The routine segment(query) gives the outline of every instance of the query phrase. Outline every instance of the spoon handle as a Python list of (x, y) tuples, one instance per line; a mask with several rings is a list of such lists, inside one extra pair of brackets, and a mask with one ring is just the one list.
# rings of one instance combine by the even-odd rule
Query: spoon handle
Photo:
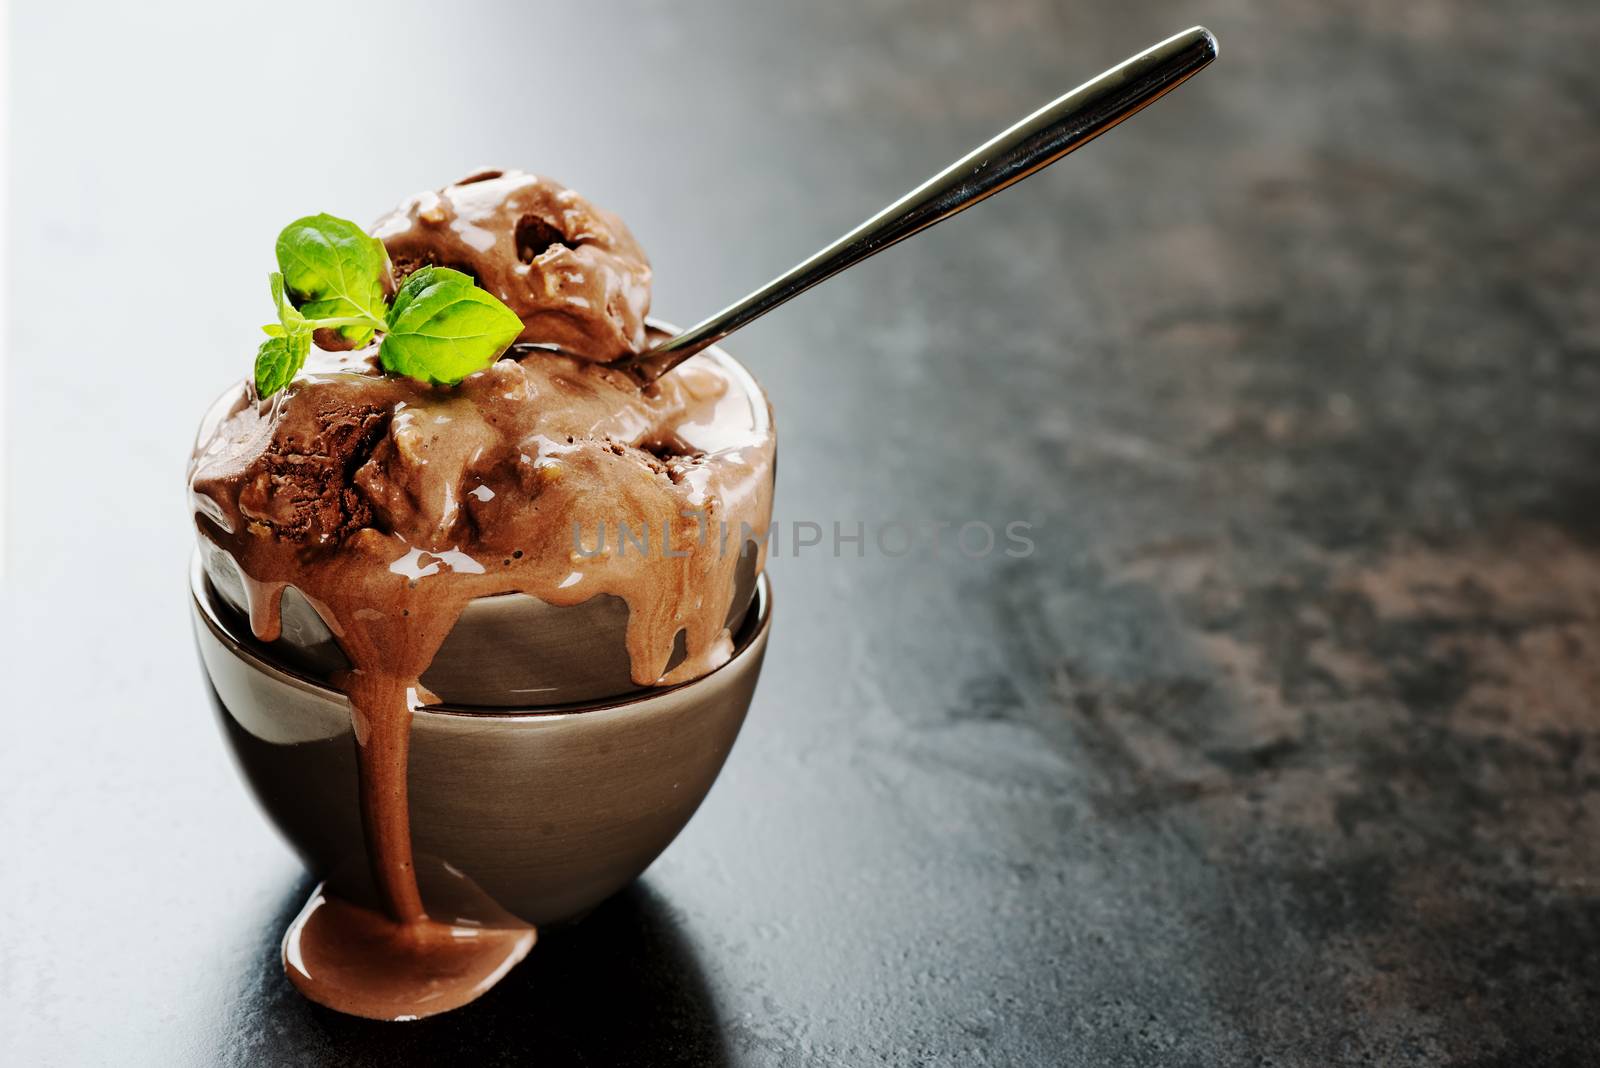
[(1148, 48), (1043, 107), (969, 153), (806, 260), (733, 305), (626, 363), (646, 381), (655, 379), (694, 354), (842, 270), (953, 215), (1049, 165), (1128, 118), (1208, 65), (1217, 55), (1217, 39), (1207, 30), (1196, 26)]

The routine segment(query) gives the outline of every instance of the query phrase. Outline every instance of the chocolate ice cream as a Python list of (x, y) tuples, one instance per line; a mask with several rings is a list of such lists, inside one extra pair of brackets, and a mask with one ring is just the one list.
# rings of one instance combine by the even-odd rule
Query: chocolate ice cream
[[(412, 709), (433, 699), (419, 681), (465, 606), (474, 599), (517, 591), (563, 607), (610, 593), (628, 604), (627, 648), (635, 684), (654, 687), (688, 681), (726, 662), (732, 648), (726, 624), (744, 537), (718, 538), (718, 530), (749, 531), (762, 545), (769, 518), (774, 443), (768, 419), (752, 425), (746, 394), (720, 362), (697, 356), (648, 387), (609, 363), (647, 347), (650, 268), (621, 221), (546, 179), (515, 172), (484, 172), (436, 193), (416, 195), (377, 224), (397, 277), (429, 264), (464, 271), (518, 314), (526, 341), (555, 342), (575, 355), (511, 354), (449, 388), (384, 373), (375, 345), (346, 353), (316, 349), (286, 389), (264, 400), (248, 381), (224, 394), (202, 424), (188, 479), (198, 536), (232, 559), (244, 578), (252, 630), (263, 641), (277, 637), (282, 591), (295, 586), (326, 622), (352, 666), (339, 677), (356, 726), (368, 852), (382, 914), (319, 891), (290, 932), (289, 974), (309, 996), (344, 1011), (394, 1018), (424, 1014), (470, 1000), (529, 950), (533, 934), (512, 924), (473, 935), (469, 953), (451, 922), (429, 917), (413, 869), (406, 797), (406, 755)], [(625, 552), (592, 544), (599, 532), (624, 525), (669, 531), (671, 551)], [(687, 655), (668, 671), (680, 632)]]
[(604, 363), (646, 348), (645, 318), (649, 313), (651, 270), (642, 251), (618, 216), (594, 207), (576, 193), (544, 178), (519, 171), (483, 170), (441, 190), (416, 194), (378, 221), (372, 232), (386, 244), (399, 281), (419, 267), (436, 264), (465, 272), (512, 309), (524, 322), (522, 341), (549, 342), (589, 359)]

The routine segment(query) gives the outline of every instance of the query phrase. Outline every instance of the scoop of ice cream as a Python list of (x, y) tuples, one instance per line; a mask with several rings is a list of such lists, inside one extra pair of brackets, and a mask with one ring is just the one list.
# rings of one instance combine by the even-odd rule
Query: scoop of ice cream
[(498, 362), (448, 390), (381, 373), (371, 348), (350, 354), (313, 350), (306, 367), (283, 394), (258, 402), (244, 383), (221, 398), (202, 426), (189, 480), (203, 534), (260, 539), (331, 551), (347, 536), (368, 527), (424, 548), (525, 546), (534, 529), (559, 531), (558, 520), (577, 513), (617, 523), (658, 524), (685, 509), (725, 506), (711, 485), (740, 500), (750, 488), (750, 460), (771, 448), (764, 412), (752, 412), (743, 387), (717, 361), (693, 360), (643, 393), (628, 376), (600, 365), (548, 354)]
[(440, 265), (465, 272), (514, 311), (525, 324), (519, 341), (554, 343), (587, 359), (606, 363), (645, 348), (645, 319), (649, 312), (651, 271), (644, 253), (617, 215), (596, 208), (580, 195), (548, 179), (520, 171), (485, 170), (439, 190), (414, 195), (376, 223), (372, 232), (386, 244), (399, 281), (422, 265)]
[(372, 508), (353, 484), (353, 474), (384, 436), (391, 418), (383, 399), (348, 389), (308, 389), (299, 404), (257, 405), (243, 384), (222, 398), (202, 427), (193, 469), (208, 485), (227, 486), (226, 493), (197, 493), (196, 510), (227, 535), (269, 537), (303, 546), (333, 545), (374, 520)]

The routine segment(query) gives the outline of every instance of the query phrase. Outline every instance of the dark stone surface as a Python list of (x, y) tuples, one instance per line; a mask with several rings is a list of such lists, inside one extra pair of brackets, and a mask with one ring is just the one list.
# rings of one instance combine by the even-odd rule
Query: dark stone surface
[[(313, 7), (290, 4), (246, 23), (224, 5), (80, 11), (65, 3), (14, 10), (7, 572), (0, 585), (8, 702), (0, 762), (0, 1041), (16, 1063), (546, 1062), (560, 1064), (1586, 1064), (1600, 1045), (1600, 288), (1594, 279), (1600, 218), (1600, 9), (1588, 2), (1147, 3), (1109, 8), (1031, 1), (750, 5), (598, 4), (599, 38), (529, 4), (472, 5), (461, 32), (441, 7), (313, 8), (328, 39), (360, 43), (340, 62), (297, 41)], [(1032, 556), (907, 555), (779, 554), (775, 638), (747, 731), (701, 814), (637, 888), (543, 945), (503, 988), (458, 1015), (402, 1029), (359, 1025), (303, 1005), (277, 970), (276, 941), (306, 883), (246, 800), (213, 732), (182, 615), (187, 530), (177, 489), (188, 433), (206, 400), (246, 366), (273, 234), (283, 220), (313, 209), (362, 216), (489, 160), (551, 171), (627, 217), (656, 259), (659, 314), (688, 321), (787, 265), (997, 128), (1128, 53), (1200, 19), (1223, 40), (1217, 68), (1068, 162), (752, 326), (734, 346), (771, 390), (784, 436), (778, 508), (786, 522), (1032, 522)], [(33, 521), (41, 508), (74, 510), (64, 530)], [(147, 302), (182, 300), (169, 329)]]

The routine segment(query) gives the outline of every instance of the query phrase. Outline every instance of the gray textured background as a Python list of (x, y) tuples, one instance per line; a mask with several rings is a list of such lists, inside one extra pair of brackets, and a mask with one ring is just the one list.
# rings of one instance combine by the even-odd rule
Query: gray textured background
[[(289, 1064), (468, 1059), (566, 1064), (1591, 1064), (1600, 1034), (1600, 475), (1600, 289), (1594, 281), (1600, 211), (1600, 7), (1571, 2), (1052, 3), (1038, 0), (762, 4), (682, 0), (595, 5), (281, 5), (12, 3), (8, 565), (0, 589), (5, 708), (0, 747), (0, 1055), (12, 1063)], [(250, 360), (276, 228), (308, 210), (371, 218), (405, 194), (494, 162), (552, 173), (627, 217), (657, 264), (657, 313), (691, 321), (778, 271), (1001, 126), (1134, 50), (1199, 20), (1223, 40), (1218, 66), (1084, 153), (751, 327), (734, 345), (772, 393), (783, 437), (778, 509), (785, 520), (1036, 523), (1033, 558), (777, 558), (775, 639), (747, 730), (701, 814), (640, 885), (536, 954), (478, 1006), (416, 1027), (359, 1025), (302, 1003), (280, 975), (275, 942), (308, 884), (236, 783), (205, 701), (185, 620), (182, 462), (199, 411)]]

